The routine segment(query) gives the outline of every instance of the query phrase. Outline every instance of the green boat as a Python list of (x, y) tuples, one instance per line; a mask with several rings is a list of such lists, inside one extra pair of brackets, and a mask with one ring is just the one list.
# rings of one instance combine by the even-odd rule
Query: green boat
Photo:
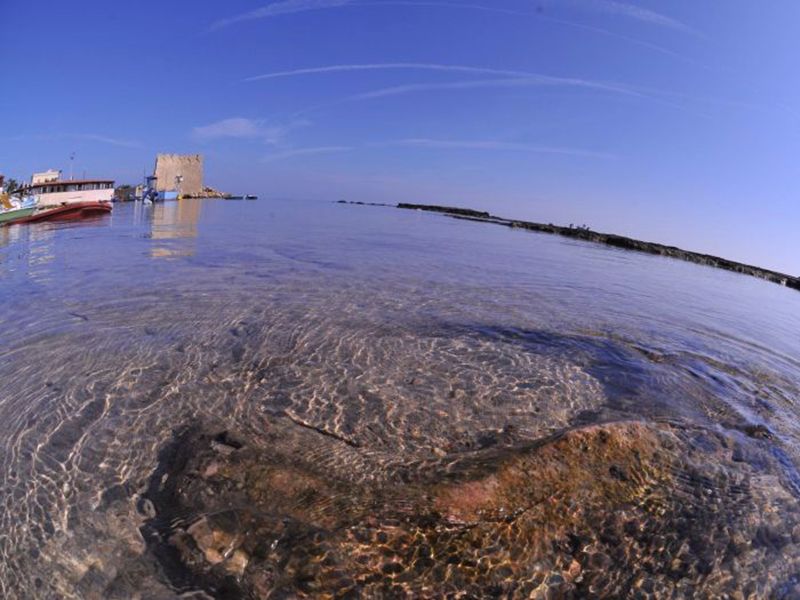
[(0, 225), (10, 224), (19, 219), (31, 216), (35, 211), (37, 207), (27, 207), (5, 210), (0, 210)]
[[(12, 200), (8, 193), (4, 193), (0, 188), (0, 226), (10, 224), (16, 221), (33, 215), (37, 208), (37, 197), (29, 196)], [(0, 183), (2, 183), (2, 176), (0, 176)]]

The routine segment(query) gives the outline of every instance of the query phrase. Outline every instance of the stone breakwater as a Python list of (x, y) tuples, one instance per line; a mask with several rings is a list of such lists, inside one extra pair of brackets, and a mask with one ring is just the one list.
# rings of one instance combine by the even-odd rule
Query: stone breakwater
[(537, 232), (558, 235), (619, 248), (668, 257), (734, 272), (755, 277), (795, 289), (800, 291), (800, 278), (782, 273), (733, 261), (716, 256), (689, 251), (677, 247), (639, 240), (614, 234), (602, 233), (579, 227), (568, 227), (510, 219), (495, 216), (483, 211), (453, 207), (399, 203), (396, 208), (418, 210), (440, 213), (451, 217), (495, 224)]
[[(794, 483), (786, 478), (767, 441), (672, 423), (621, 422), (586, 426), (515, 448), (494, 448), (401, 468), (374, 479), (355, 479), (346, 461), (332, 466), (321, 453), (304, 452), (314, 434), (278, 420), (264, 421), (264, 437), (199, 427), (181, 432), (163, 451), (148, 488), (139, 501), (140, 511), (147, 519), (141, 530), (150, 552), (177, 590), (202, 590), (218, 598), (433, 598), (456, 597), (580, 598), (597, 597), (796, 597), (800, 592), (800, 524)], [(322, 443), (342, 446), (329, 438)]]

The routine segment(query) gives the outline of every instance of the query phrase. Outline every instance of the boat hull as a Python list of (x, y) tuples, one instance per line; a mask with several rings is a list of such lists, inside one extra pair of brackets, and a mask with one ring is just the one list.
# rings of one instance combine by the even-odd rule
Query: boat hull
[(0, 225), (16, 222), (20, 219), (31, 216), (35, 211), (37, 207), (28, 207), (26, 208), (14, 209), (0, 212)]
[(112, 205), (108, 202), (79, 202), (75, 203), (71, 203), (58, 207), (40, 210), (28, 216), (12, 221), (15, 223), (28, 223), (48, 221), (68, 221), (106, 214), (112, 212)]
[(69, 192), (57, 192), (36, 194), (39, 206), (45, 208), (54, 208), (62, 206), (65, 204), (79, 204), (87, 202), (109, 202), (113, 200), (113, 189), (102, 189), (100, 190), (80, 190)]

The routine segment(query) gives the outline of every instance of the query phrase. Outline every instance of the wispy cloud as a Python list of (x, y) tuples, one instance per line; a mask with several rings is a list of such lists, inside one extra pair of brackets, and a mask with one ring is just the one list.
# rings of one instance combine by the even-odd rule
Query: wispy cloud
[(635, 20), (652, 25), (658, 26), (696, 35), (699, 35), (698, 31), (684, 23), (676, 19), (655, 11), (637, 5), (629, 4), (613, 0), (578, 0), (577, 5), (580, 7), (584, 7), (609, 14), (616, 15)]
[(539, 15), (538, 18), (566, 27), (583, 31), (622, 41), (681, 61), (699, 66), (698, 62), (679, 53), (654, 43), (618, 33), (602, 28), (572, 21), (547, 15)]
[(232, 117), (215, 122), (208, 125), (200, 126), (194, 128), (192, 134), (196, 139), (203, 140), (212, 140), (222, 138), (251, 138), (260, 136), (262, 126), (259, 121), (241, 117)]
[(261, 162), (271, 162), (301, 156), (337, 153), (357, 150), (394, 147), (398, 147), (445, 150), (470, 150), (490, 152), (498, 151), (558, 155), (602, 159), (613, 159), (617, 157), (613, 154), (577, 148), (539, 145), (526, 143), (491, 140), (451, 140), (428, 138), (406, 138), (402, 139), (366, 143), (354, 146), (339, 145), (335, 146), (323, 146), (293, 149), (268, 155), (263, 158)]
[[(571, 4), (580, 8), (586, 8), (633, 19), (650, 24), (695, 33), (695, 30), (676, 19), (646, 8), (613, 0), (572, 0)], [(517, 16), (535, 17), (540, 18), (546, 12), (540, 8), (535, 11), (524, 11), (504, 7), (473, 3), (453, 2), (438, 0), (369, 0), (362, 2), (358, 2), (358, 6), (400, 6), (442, 8), (464, 10), (470, 10)], [(553, 7), (564, 4), (564, 0), (557, 0)]]
[(280, 145), (290, 131), (309, 125), (311, 121), (297, 119), (285, 124), (271, 124), (267, 121), (262, 119), (253, 119), (242, 117), (231, 117), (207, 125), (196, 127), (192, 130), (192, 137), (199, 141), (210, 141), (228, 138), (233, 139), (259, 139), (270, 145)]
[(494, 75), (507, 78), (524, 79), (531, 82), (538, 81), (542, 84), (565, 85), (600, 88), (612, 91), (630, 90), (624, 86), (602, 82), (582, 79), (559, 77), (526, 71), (462, 65), (455, 65), (432, 63), (368, 63), (366, 64), (342, 64), (272, 72), (254, 76), (244, 79), (245, 82), (250, 82), (280, 78), (341, 72), (381, 70), (413, 70)]
[[(691, 64), (696, 62), (674, 51), (659, 45), (606, 29), (557, 17), (543, 11), (524, 11), (495, 6), (427, 0), (375, 0), (367, 2), (359, 2), (356, 6), (396, 6), (437, 8), (485, 12), (503, 15), (526, 17), (550, 22), (563, 26), (623, 41)], [(625, 8), (634, 9), (639, 7), (611, 3), (613, 5), (604, 7), (606, 11), (631, 17), (651, 23), (697, 33), (695, 30), (673, 19), (642, 8), (632, 16), (631, 11), (625, 12)], [(269, 78), (304, 74), (301, 72), (288, 71), (249, 78), (244, 81), (252, 81)]]
[[(346, 7), (395, 6), (441, 8), (481, 11), (507, 15), (537, 17), (542, 16), (542, 11), (525, 11), (485, 4), (452, 2), (440, 0), (375, 0), (371, 1), (343, 0), (279, 0), (253, 10), (216, 21), (211, 26), (212, 30), (223, 28), (240, 22), (274, 17), (308, 11)], [(698, 31), (677, 19), (647, 8), (614, 0), (566, 0), (566, 2), (579, 9), (587, 9), (635, 20), (644, 23), (700, 36)], [(652, 45), (655, 50), (659, 47)]]
[(365, 64), (341, 64), (272, 72), (250, 77), (243, 80), (247, 82), (308, 75), (358, 71), (385, 70), (425, 70), (445, 72), (452, 72), (482, 74), (489, 74), (501, 76), (529, 76), (533, 74), (519, 71), (469, 66), (431, 63), (369, 63)]
[(82, 140), (96, 142), (119, 147), (130, 148), (140, 148), (144, 145), (140, 142), (133, 140), (122, 139), (105, 135), (90, 133), (50, 133), (46, 134), (23, 134), (7, 138), (6, 141), (29, 141)]
[(365, 64), (341, 64), (272, 72), (251, 77), (244, 80), (250, 82), (280, 78), (343, 72), (381, 70), (422, 70), (442, 72), (494, 75), (499, 79), (491, 79), (423, 84), (412, 84), (387, 88), (358, 95), (358, 99), (372, 98), (420, 91), (440, 89), (462, 89), (486, 87), (507, 87), (541, 85), (580, 87), (632, 95), (640, 95), (634, 88), (621, 84), (576, 78), (560, 77), (525, 71), (472, 66), (429, 63), (369, 63)]
[(499, 79), (489, 79), (434, 83), (410, 84), (388, 87), (366, 92), (352, 97), (353, 100), (362, 100), (380, 98), (421, 92), (443, 90), (461, 90), (487, 88), (506, 88), (540, 86), (561, 86), (585, 88), (633, 96), (643, 96), (632, 88), (625, 86), (579, 79), (530, 76), (526, 77)]
[(409, 138), (377, 143), (376, 146), (400, 146), (437, 149), (472, 150), (497, 151), (509, 151), (578, 156), (596, 158), (615, 158), (613, 154), (575, 148), (546, 146), (525, 143), (490, 140), (449, 140), (425, 138)]
[(262, 158), (262, 162), (272, 162), (298, 156), (335, 153), (350, 151), (354, 149), (352, 146), (317, 146), (319, 147), (298, 148), (268, 155)]
[(476, 4), (459, 3), (430, 0), (372, 0), (365, 2), (359, 2), (359, 6), (395, 6), (422, 7), (460, 9), (473, 10), (492, 13), (516, 16), (536, 16), (537, 13), (530, 11), (524, 11), (501, 7)]
[(212, 24), (211, 29), (214, 30), (229, 26), (233, 24), (245, 21), (268, 18), (295, 13), (315, 10), (341, 7), (353, 3), (353, 0), (284, 0), (275, 2), (254, 10), (229, 17), (221, 19)]
[(487, 6), (483, 4), (468, 4), (452, 2), (438, 2), (435, 0), (372, 0), (368, 2), (359, 2), (359, 6), (416, 6), (434, 8), (451, 8), (467, 10), (477, 10), (483, 12), (490, 12), (503, 15), (511, 15), (523, 17), (529, 17), (537, 15), (532, 11), (515, 10), (512, 8), (504, 8), (500, 6)]
[[(424, 7), (479, 11), (507, 15), (528, 17), (547, 20), (614, 37), (670, 54), (674, 53), (662, 47), (602, 29), (554, 17), (542, 10), (532, 11), (524, 11), (501, 7), (470, 3), (461, 3), (432, 0), (373, 0), (358, 3), (359, 6), (395, 6)], [(632, 19), (652, 25), (669, 28), (688, 33), (699, 35), (697, 30), (676, 19), (655, 11), (638, 6), (611, 0), (573, 0), (572, 5), (579, 8), (584, 8)]]
[(88, 140), (121, 147), (132, 148), (138, 148), (143, 147), (141, 143), (137, 141), (115, 138), (103, 135), (86, 133), (88, 134), (79, 134), (75, 135), (76, 138)]

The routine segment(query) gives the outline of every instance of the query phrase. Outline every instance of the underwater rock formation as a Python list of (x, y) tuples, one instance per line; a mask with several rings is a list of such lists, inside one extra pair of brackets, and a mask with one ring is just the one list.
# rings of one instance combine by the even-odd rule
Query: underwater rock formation
[(347, 460), (325, 461), (326, 449), (303, 453), (310, 432), (295, 433), (277, 420), (265, 424), (265, 441), (237, 433), (211, 433), (198, 429), (184, 432), (162, 451), (160, 463), (138, 505), (148, 518), (142, 530), (149, 549), (177, 589), (202, 588), (218, 597), (272, 598), (295, 597), (444, 597), (457, 594), (468, 597), (639, 597), (666, 596), (795, 597), (800, 548), (800, 526), (795, 483), (787, 478), (768, 442), (671, 423), (621, 422), (588, 426), (517, 448), (492, 448), (443, 457), (440, 461), (387, 471), (385, 477), (354, 479), (347, 470)]

